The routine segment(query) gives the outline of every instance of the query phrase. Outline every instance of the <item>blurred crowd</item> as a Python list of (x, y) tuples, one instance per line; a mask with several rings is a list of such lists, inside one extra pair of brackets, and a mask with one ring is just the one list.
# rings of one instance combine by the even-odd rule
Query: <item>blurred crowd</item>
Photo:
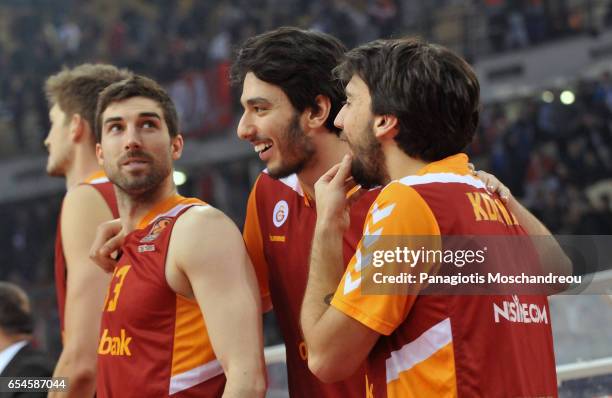
[(482, 55), (537, 44), (573, 33), (596, 32), (609, 22), (609, 0), (410, 0), (220, 0), (206, 1), (184, 0), (170, 2), (162, 0), (105, 1), (99, 0), (84, 2), (72, 0), (1, 0), (0, 5), (0, 98), (0, 129), (11, 132), (0, 138), (0, 157), (41, 151), (41, 141), (48, 128), (47, 107), (41, 88), (45, 78), (65, 65), (73, 65), (83, 62), (109, 62), (153, 77), (165, 84), (170, 84), (191, 71), (201, 71), (229, 61), (235, 46), (249, 36), (282, 25), (292, 25), (324, 31), (336, 35), (350, 47), (376, 38), (415, 33), (458, 50), (473, 61)]
[(538, 98), (522, 98), (503, 104), (492, 104), (484, 107), (478, 136), (471, 149), (473, 155), (483, 160), (482, 166), (496, 175), (556, 234), (612, 234), (612, 81), (607, 71), (599, 79), (578, 81), (573, 89), (574, 103), (565, 106), (559, 99), (560, 91), (548, 91), (543, 95), (548, 102)]
[(49, 350), (54, 358), (59, 352), (60, 342), (59, 323), (57, 311), (53, 264), (54, 254), (55, 234), (61, 201), (61, 196), (56, 196), (42, 199), (22, 201), (17, 203), (3, 204), (0, 208), (0, 217), (3, 221), (0, 230), (0, 251), (2, 255), (2, 262), (0, 266), (0, 281), (10, 281), (26, 289), (31, 296), (35, 322), (35, 336), (38, 343)]

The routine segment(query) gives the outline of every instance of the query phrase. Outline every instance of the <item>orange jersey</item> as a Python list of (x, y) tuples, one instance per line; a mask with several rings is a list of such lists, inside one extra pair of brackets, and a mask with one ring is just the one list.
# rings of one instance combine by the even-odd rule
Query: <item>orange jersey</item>
[[(61, 213), (60, 215), (56, 233), (55, 252), (55, 259), (54, 264), (57, 301), (58, 305), (58, 311), (60, 322), (60, 327), (63, 335), (64, 327), (64, 315), (65, 309), (67, 272), (65, 256), (64, 256), (61, 232)], [(100, 193), (111, 211), (114, 218), (119, 217), (113, 184), (108, 179), (103, 172), (97, 172), (92, 175), (82, 183), (90, 185)]]
[[(391, 236), (510, 235), (526, 235), (524, 230), (496, 196), (488, 194), (482, 182), (470, 175), (465, 154), (459, 154), (428, 165), (417, 174), (392, 182), (383, 189), (371, 208), (364, 226), (364, 235), (331, 303), (334, 307), (382, 335), (368, 356), (366, 389), (368, 398), (431, 397), (552, 397), (557, 395), (555, 365), (548, 303), (546, 296), (489, 295), (414, 295), (362, 294), (362, 281), (374, 272), (370, 260), (373, 248)], [(542, 312), (537, 322), (504, 319), (494, 315), (495, 308), (503, 308), (505, 303), (526, 304)], [(478, 195), (488, 206), (486, 211), (477, 206), (474, 195)]]
[(100, 338), (98, 349), (97, 396), (101, 398), (112, 397), (221, 397), (225, 384), (223, 370), (213, 351), (203, 316), (196, 301), (177, 294), (168, 285), (165, 274), (166, 260), (171, 233), (177, 219), (191, 206), (207, 206), (201, 201), (176, 195), (156, 206), (126, 238), (122, 249), (123, 253), (116, 266), (109, 288), (102, 316)]
[[(286, 359), (290, 397), (319, 398), (363, 397), (364, 372), (362, 368), (352, 377), (342, 382), (327, 384), (318, 380), (308, 368), (307, 353), (300, 326), (300, 310), (308, 278), (308, 263), (316, 219), (316, 210), (302, 190), (296, 175), (281, 179), (274, 179), (264, 172), (260, 175), (251, 192), (248, 203), (246, 220), (243, 234), (249, 255), (254, 266), (264, 301), (272, 302), (286, 348)], [(361, 236), (362, 227), (368, 208), (378, 193), (377, 189), (363, 194), (350, 208), (351, 226), (344, 235), (343, 248), (345, 263), (349, 261)]]

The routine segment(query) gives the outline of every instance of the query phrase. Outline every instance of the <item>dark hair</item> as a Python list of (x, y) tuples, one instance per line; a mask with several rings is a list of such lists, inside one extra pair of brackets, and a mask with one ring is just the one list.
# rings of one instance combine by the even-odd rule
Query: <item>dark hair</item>
[(26, 293), (16, 285), (6, 282), (0, 282), (0, 328), (5, 333), (9, 335), (22, 334), (31, 334), (33, 331), (33, 321), (32, 316), (28, 309), (28, 301)]
[(102, 131), (102, 114), (111, 103), (120, 101), (135, 97), (143, 97), (151, 99), (158, 103), (162, 109), (164, 118), (168, 128), (170, 136), (174, 137), (178, 135), (179, 125), (176, 109), (171, 99), (165, 90), (157, 83), (153, 80), (140, 75), (134, 75), (129, 78), (110, 85), (101, 92), (98, 98), (96, 113), (96, 125), (95, 130), (97, 143), (101, 141)]
[(232, 84), (242, 84), (247, 73), (252, 71), (258, 79), (280, 87), (296, 110), (301, 112), (308, 108), (317, 109), (315, 98), (319, 95), (327, 96), (331, 103), (330, 113), (325, 124), (327, 129), (337, 134), (340, 130), (332, 124), (342, 106), (342, 102), (345, 98), (341, 83), (333, 76), (332, 70), (341, 61), (346, 48), (339, 40), (329, 34), (289, 27), (281, 27), (246, 40), (238, 50), (230, 74)]
[(67, 120), (75, 114), (79, 114), (86, 121), (93, 133), (95, 126), (95, 116), (98, 94), (110, 84), (129, 78), (133, 74), (125, 69), (119, 69), (112, 65), (100, 64), (83, 64), (72, 69), (65, 69), (58, 73), (49, 77), (45, 83), (45, 93), (50, 106), (57, 104), (65, 114)]
[(449, 50), (441, 46), (427, 43), (415, 38), (393, 40), (378, 40), (358, 47), (348, 52), (344, 61), (333, 71), (345, 84), (356, 74), (367, 84), (371, 98), (371, 110), (376, 115), (389, 114), (397, 116), (399, 123), (399, 132), (395, 139), (399, 146), (407, 155), (427, 161), (435, 161), (460, 152), (472, 141), (478, 124), (479, 112), (479, 83), (473, 70), (464, 60)]

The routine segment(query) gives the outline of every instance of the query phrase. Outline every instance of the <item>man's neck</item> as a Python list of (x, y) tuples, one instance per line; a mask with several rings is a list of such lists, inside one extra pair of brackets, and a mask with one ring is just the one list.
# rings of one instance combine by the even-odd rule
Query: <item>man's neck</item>
[(115, 191), (117, 199), (118, 208), (123, 230), (128, 233), (136, 229), (140, 221), (157, 205), (176, 195), (177, 191), (172, 179), (172, 173), (154, 190), (145, 192), (141, 194), (135, 194), (127, 193), (115, 186)]
[(343, 156), (349, 152), (348, 144), (344, 141), (340, 140), (338, 136), (330, 131), (318, 136), (319, 140), (315, 143), (316, 147), (316, 153), (310, 161), (302, 171), (298, 173), (298, 179), (307, 197), (314, 199), (314, 185), (320, 177), (336, 164), (341, 162)]
[(87, 178), (100, 169), (100, 167), (98, 163), (94, 152), (90, 150), (86, 152), (85, 148), (80, 148), (75, 151), (73, 160), (69, 169), (65, 174), (66, 182), (66, 189), (69, 190), (86, 180)]
[(424, 167), (429, 163), (418, 159), (412, 158), (407, 155), (394, 143), (383, 144), (383, 152), (385, 156), (387, 170), (391, 181), (398, 180), (409, 175), (415, 175)]

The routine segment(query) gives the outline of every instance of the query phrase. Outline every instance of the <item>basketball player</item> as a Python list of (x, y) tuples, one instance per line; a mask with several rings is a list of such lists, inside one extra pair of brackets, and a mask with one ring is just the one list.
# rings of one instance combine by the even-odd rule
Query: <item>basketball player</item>
[[(97, 95), (107, 86), (130, 76), (128, 72), (109, 65), (97, 65), (85, 64), (71, 69), (66, 69), (48, 78), (45, 87), (50, 106), (51, 129), (44, 143), (49, 152), (47, 171), (49, 175), (65, 177), (67, 192), (63, 201), (57, 232), (55, 251), (55, 265), (56, 287), (63, 344), (63, 349), (54, 372), (54, 377), (67, 377), (70, 381), (67, 394), (62, 393), (62, 397), (84, 397), (93, 396), (95, 390), (97, 341), (99, 333), (100, 315), (109, 277), (90, 261), (88, 254), (99, 223), (118, 217), (117, 207), (112, 185), (101, 170), (96, 160), (94, 126)], [(57, 391), (49, 396), (57, 396)]]
[(260, 298), (256, 280), (239, 231), (224, 214), (201, 201), (178, 196), (172, 177), (173, 161), (180, 158), (183, 147), (175, 107), (165, 91), (155, 81), (139, 76), (109, 86), (100, 94), (96, 113), (97, 157), (115, 188), (123, 230), (126, 234), (120, 257), (114, 271), (103, 310), (98, 356), (97, 394), (100, 398), (123, 396), (159, 397), (163, 396), (184, 397), (263, 397), (265, 390), (265, 368), (263, 359)]
[[(244, 110), (237, 132), (240, 139), (250, 142), (267, 168), (258, 178), (249, 197), (243, 235), (261, 287), (265, 310), (273, 307), (285, 342), (289, 392), (291, 397), (363, 397), (364, 372), (357, 370), (351, 378), (334, 384), (321, 383), (309, 370), (307, 364), (307, 353), (299, 323), (299, 314), (308, 275), (308, 258), (316, 217), (314, 202), (314, 183), (328, 169), (339, 162), (348, 149), (333, 122), (344, 98), (342, 86), (332, 74), (332, 70), (340, 61), (346, 49), (336, 38), (323, 33), (292, 28), (281, 28), (248, 39), (240, 48), (232, 68), (232, 83), (242, 86), (241, 102)], [(341, 242), (347, 264), (361, 236), (362, 227), (367, 210), (379, 191), (357, 193), (351, 211), (351, 227), (345, 232)]]
[[(466, 62), (445, 48), (411, 39), (372, 42), (350, 51), (337, 71), (346, 85), (347, 102), (337, 116), (336, 123), (348, 140), (351, 152), (316, 183), (317, 220), (311, 254), (309, 279), (301, 314), (301, 322), (308, 350), (309, 367), (320, 379), (331, 382), (348, 377), (367, 359), (366, 397), (556, 396), (556, 378), (549, 309), (546, 296), (374, 295), (362, 294), (363, 278), (371, 272), (370, 248), (384, 243), (384, 236), (504, 235), (509, 236), (526, 235), (525, 229), (548, 231), (511, 197), (506, 205), (487, 192), (483, 183), (471, 175), (466, 154), (460, 153), (471, 141), (478, 123), (479, 83), (473, 71)], [(364, 227), (364, 235), (343, 277), (341, 245), (343, 232), (349, 227), (345, 193), (350, 186), (350, 176), (364, 186), (386, 184), (370, 209)], [(509, 301), (536, 307), (540, 316), (535, 323), (520, 317), (513, 320), (493, 317), (493, 309)], [(493, 205), (491, 217), (481, 217), (481, 200)], [(325, 297), (335, 291), (330, 307)]]

